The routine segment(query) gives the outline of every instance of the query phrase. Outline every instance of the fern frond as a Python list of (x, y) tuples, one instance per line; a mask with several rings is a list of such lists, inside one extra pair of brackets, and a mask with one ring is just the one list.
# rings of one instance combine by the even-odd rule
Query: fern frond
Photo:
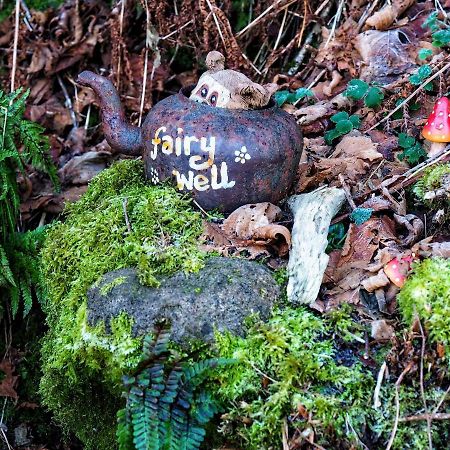
[(209, 359), (191, 364), (181, 364), (169, 346), (170, 333), (166, 326), (157, 326), (153, 337), (148, 336), (144, 338), (141, 362), (133, 376), (123, 377), (125, 389), (124, 395), (127, 399), (126, 412), (120, 411), (117, 435), (119, 442), (119, 450), (128, 450), (126, 446), (131, 436), (135, 450), (198, 450), (206, 434), (204, 427), (218, 411), (218, 407), (210, 396), (199, 388), (200, 384), (209, 371), (222, 365), (234, 363), (232, 359)]
[[(41, 126), (23, 118), (26, 102), (29, 92), (19, 89), (9, 94), (5, 94), (0, 91), (0, 248), (0, 267), (2, 271), (0, 278), (0, 284), (4, 287), (1, 299), (5, 304), (9, 303), (13, 318), (17, 314), (22, 299), (24, 315), (28, 314), (32, 306), (33, 296), (33, 289), (41, 280), (37, 256), (39, 240), (38, 233), (23, 235), (17, 233), (17, 219), (19, 214), (20, 200), (17, 177), (18, 170), (25, 174), (25, 165), (31, 163), (38, 169), (46, 171), (56, 186), (58, 182), (56, 170), (47, 153), (49, 149), (49, 142)], [(45, 293), (43, 288), (37, 288), (38, 301), (43, 301)]]
[(116, 434), (117, 439), (119, 447), (119, 450), (134, 450), (132, 435), (132, 426), (131, 417), (128, 408), (124, 408), (117, 412), (117, 418), (118, 424)]

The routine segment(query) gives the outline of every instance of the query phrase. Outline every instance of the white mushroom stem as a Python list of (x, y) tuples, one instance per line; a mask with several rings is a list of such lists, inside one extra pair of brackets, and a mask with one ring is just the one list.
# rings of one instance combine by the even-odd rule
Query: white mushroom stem
[(341, 207), (345, 200), (344, 190), (336, 188), (322, 187), (310, 193), (289, 197), (288, 204), (294, 215), (294, 223), (292, 233), (292, 246), (289, 257), (288, 268), (289, 279), (287, 289), (288, 300), (296, 304), (310, 304), (315, 301), (319, 292), (325, 270), (328, 263), (329, 257), (325, 252), (328, 243), (327, 238), (331, 220)]
[(445, 148), (447, 144), (446, 143), (436, 142), (431, 142), (431, 144), (428, 153), (427, 151), (428, 157), (433, 157), (437, 155), (442, 152)]

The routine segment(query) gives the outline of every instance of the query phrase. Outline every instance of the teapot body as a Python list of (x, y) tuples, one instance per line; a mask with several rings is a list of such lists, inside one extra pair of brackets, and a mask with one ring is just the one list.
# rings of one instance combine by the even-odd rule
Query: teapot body
[(156, 184), (169, 178), (173, 179), (181, 192), (190, 193), (202, 208), (208, 210), (217, 209), (228, 213), (245, 204), (263, 202), (277, 203), (287, 195), (294, 181), (302, 150), (303, 138), (294, 118), (273, 104), (258, 110), (234, 110), (213, 107), (189, 100), (189, 88), (158, 102), (150, 111), (142, 127), (142, 141), (146, 175), (149, 181)]

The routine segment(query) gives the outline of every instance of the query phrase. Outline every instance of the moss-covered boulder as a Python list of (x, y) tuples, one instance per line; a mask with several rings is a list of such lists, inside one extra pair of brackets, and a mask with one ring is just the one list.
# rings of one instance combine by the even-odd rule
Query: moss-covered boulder
[(214, 331), (224, 332), (228, 331), (238, 335), (243, 335), (243, 323), (248, 316), (256, 314), (264, 320), (270, 316), (274, 302), (280, 297), (280, 289), (269, 270), (264, 266), (253, 261), (234, 258), (210, 257), (205, 262), (205, 266), (196, 273), (178, 272), (174, 275), (161, 278), (159, 287), (155, 288), (141, 285), (138, 279), (136, 271), (132, 269), (122, 269), (108, 273), (92, 288), (88, 291), (88, 321), (92, 326), (100, 322), (107, 324), (124, 312), (133, 320), (133, 335), (144, 335), (153, 331), (155, 323), (162, 319), (168, 320), (171, 324), (171, 340), (182, 345), (194, 340), (209, 342), (214, 341)]
[(179, 271), (194, 272), (203, 267), (205, 255), (198, 250), (198, 238), (203, 230), (201, 216), (191, 208), (190, 199), (182, 197), (170, 186), (149, 186), (145, 181), (143, 166), (140, 161), (121, 161), (93, 179), (87, 192), (80, 201), (67, 206), (65, 221), (54, 225), (50, 228), (42, 254), (42, 262), (48, 297), (45, 309), (49, 330), (42, 342), (42, 363), (43, 375), (40, 386), (43, 402), (66, 429), (75, 433), (82, 441), (86, 449), (109, 450), (115, 448), (115, 412), (122, 406), (120, 398), (122, 374), (135, 366), (140, 354), (141, 339), (132, 334), (132, 320), (122, 313), (110, 321), (107, 333), (103, 322), (91, 327), (87, 320), (87, 290), (107, 272), (128, 267), (135, 267), (141, 283), (153, 286), (159, 285), (158, 277)]

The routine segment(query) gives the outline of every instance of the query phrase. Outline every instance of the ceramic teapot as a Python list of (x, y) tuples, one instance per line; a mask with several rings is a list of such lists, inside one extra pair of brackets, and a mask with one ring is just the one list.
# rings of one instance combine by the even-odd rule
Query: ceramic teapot
[(277, 203), (288, 194), (294, 180), (301, 154), (303, 141), (301, 132), (294, 118), (281, 109), (272, 100), (265, 108), (254, 110), (226, 109), (195, 102), (188, 99), (193, 87), (183, 89), (178, 93), (159, 102), (151, 109), (140, 128), (127, 123), (117, 90), (108, 79), (89, 71), (83, 71), (78, 78), (78, 82), (93, 89), (99, 100), (105, 137), (112, 148), (126, 155), (143, 155), (146, 175), (150, 182), (156, 184), (169, 178), (173, 178), (178, 189), (193, 196), (200, 206), (207, 210), (216, 209), (228, 213), (245, 204), (263, 202)]

